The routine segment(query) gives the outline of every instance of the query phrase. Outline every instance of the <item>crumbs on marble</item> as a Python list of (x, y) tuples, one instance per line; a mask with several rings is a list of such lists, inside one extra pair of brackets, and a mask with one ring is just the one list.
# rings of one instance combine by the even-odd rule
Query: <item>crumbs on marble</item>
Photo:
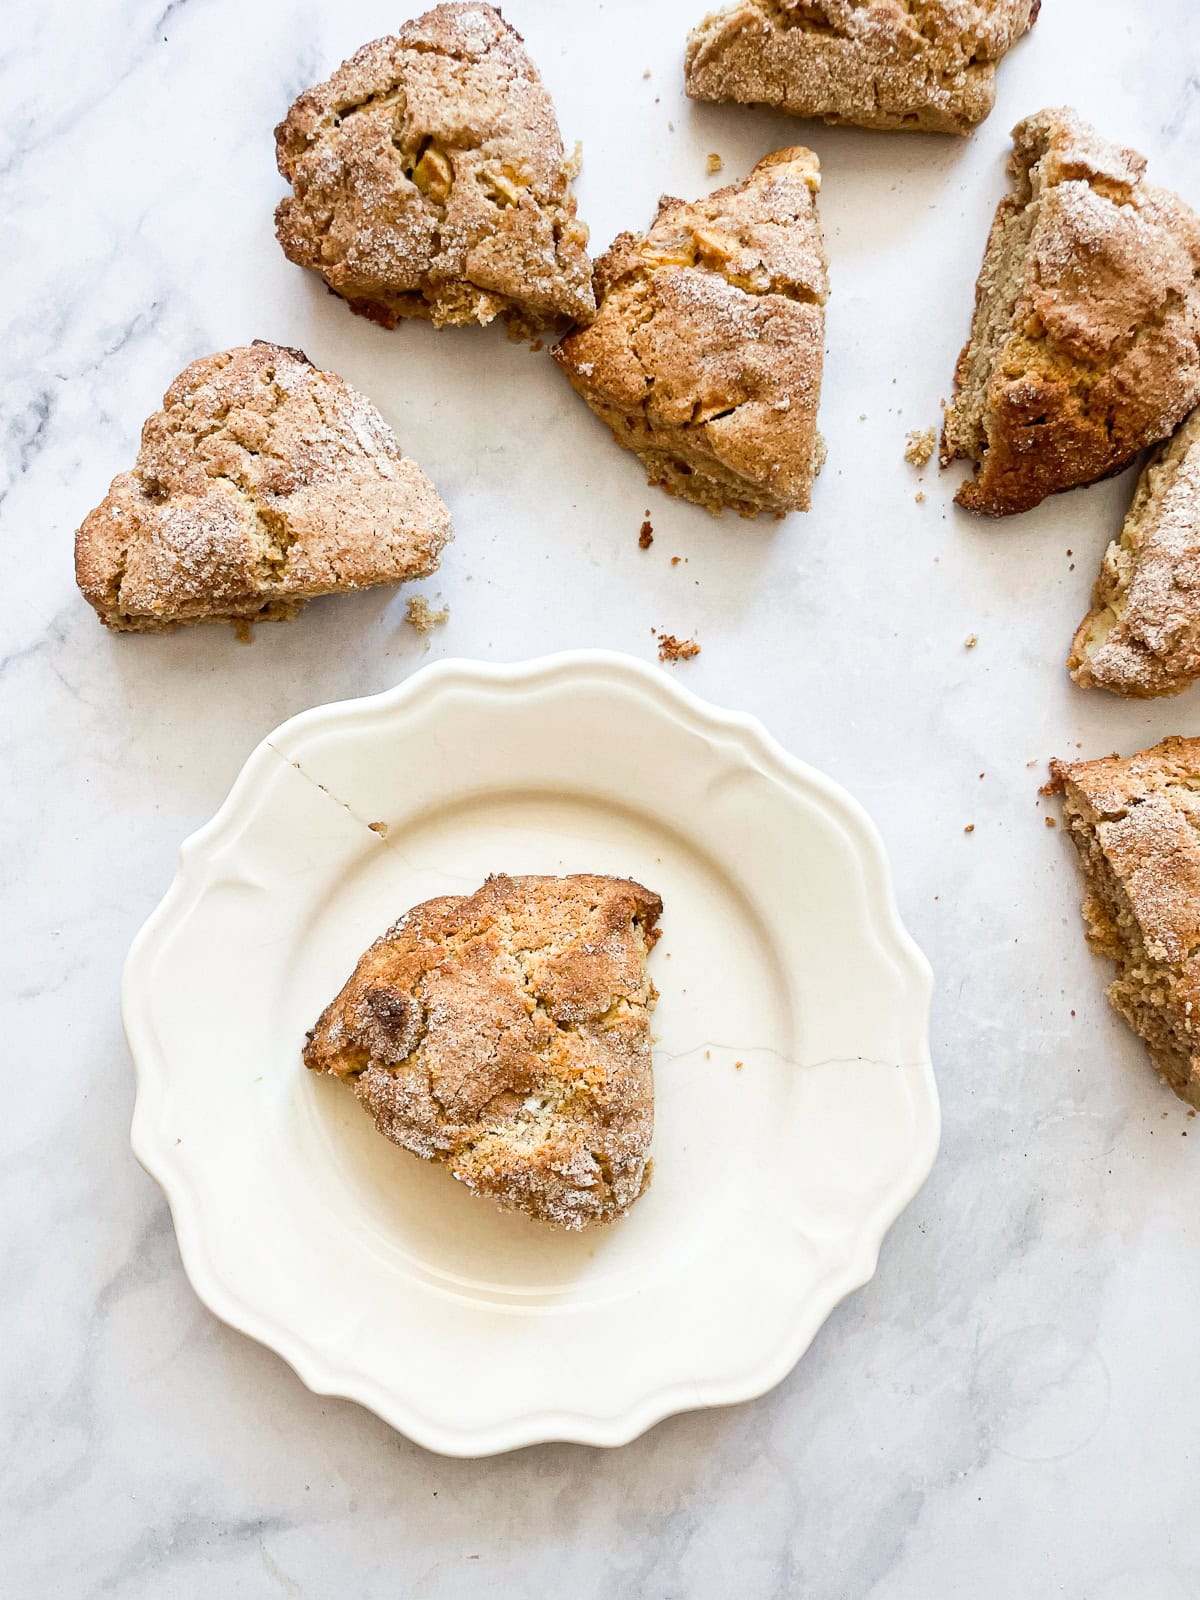
[(675, 635), (665, 632), (658, 632), (658, 657), (661, 662), (672, 664), (691, 659), (700, 654), (701, 646), (694, 639), (679, 639)]
[(706, 171), (709, 176), (720, 173), (723, 169), (723, 161), (719, 153), (712, 152), (708, 154), (706, 161)]
[(639, 548), (643, 550), (649, 549), (653, 542), (654, 534), (653, 527), (650, 517), (650, 511), (648, 507), (639, 531), (638, 542)]
[(428, 635), (434, 627), (444, 624), (448, 619), (450, 614), (448, 606), (434, 610), (423, 595), (416, 595), (408, 599), (406, 606), (406, 621), (422, 636)]
[(963, 831), (966, 834), (972, 834), (975, 830), (975, 823), (970, 823), (964, 826)]
[(969, 650), (975, 648), (979, 642), (977, 633), (971, 633), (966, 638), (964, 642), (964, 648)]
[(389, 824), (385, 821), (374, 821), (367, 824), (368, 828), (375, 833), (382, 839), (386, 839), (389, 831)]
[(933, 428), (911, 430), (907, 433), (904, 454), (904, 460), (921, 470), (928, 465), (936, 446), (936, 433)]

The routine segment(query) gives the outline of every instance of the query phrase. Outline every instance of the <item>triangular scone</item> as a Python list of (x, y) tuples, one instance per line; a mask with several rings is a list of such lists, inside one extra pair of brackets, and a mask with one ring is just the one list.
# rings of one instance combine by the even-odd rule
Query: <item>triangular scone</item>
[(820, 181), (817, 157), (804, 148), (789, 148), (765, 157), (742, 183), (723, 188), (694, 203), (664, 197), (648, 235), (621, 234), (596, 265), (597, 314), (590, 326), (567, 335), (553, 352), (569, 380), (621, 443), (644, 460), (650, 482), (719, 514), (726, 506), (749, 515), (807, 509), (823, 451), (816, 424), (822, 374), (826, 265), (816, 201)]
[(645, 968), (662, 908), (660, 898), (631, 880), (589, 875), (511, 878), (500, 874), (469, 896), (445, 896), (414, 907), (364, 954), (348, 982), (309, 1034), (304, 1056), (307, 1066), (345, 1079), (386, 1136), (419, 1156), (441, 1162), (470, 1189), (503, 1205), (567, 1228), (611, 1220), (631, 1207), (648, 1182), (654, 1104), (649, 1015), (657, 995)]
[(1061, 795), (1064, 815), (1086, 879), (1087, 893), (1083, 908), (1089, 944), (1118, 964), (1117, 976), (1108, 991), (1110, 1002), (1146, 1043), (1158, 1074), (1183, 1100), (1200, 1105), (1200, 739), (1171, 738), (1126, 760), (1116, 756), (1085, 762), (1052, 762), (1052, 782)]
[(426, 317), (436, 325), (487, 321), (502, 313), (522, 331), (589, 317), (594, 307), (585, 227), (577, 220), (570, 186), (578, 161), (565, 156), (553, 104), (517, 33), (488, 4), (442, 4), (403, 26), (397, 35), (367, 44), (323, 82), (300, 96), (276, 131), (278, 168), (295, 192), (276, 208), (277, 236), (290, 260), (313, 269), (355, 310), (391, 328), (403, 317)]
[(117, 630), (158, 632), (185, 622), (288, 619), (314, 596), (428, 576), (451, 532), (448, 512), (422, 469), (406, 458), (375, 406), (333, 374), (319, 370), (299, 351), (258, 341), (195, 361), (170, 386), (159, 411), (145, 422), (135, 469), (115, 478), (105, 499), (84, 521), (76, 536), (76, 580), (104, 623)]
[(890, 0), (743, 0), (706, 18), (689, 35), (685, 66), (687, 94), (695, 99), (767, 105), (797, 116), (873, 128), (965, 133), (986, 117), (994, 105), (996, 64), (1036, 18), (1041, 0), (923, 0), (919, 6)]
[(1070, 109), (1052, 109), (1027, 119), (1016, 127), (1010, 166), (1014, 189), (998, 206), (977, 285), (973, 329), (957, 365), (955, 397), (946, 412), (941, 463), (964, 457), (976, 463), (978, 475), (959, 488), (958, 503), (975, 512), (998, 516), (1030, 509), (1052, 493), (1093, 482), (1125, 465), (1139, 450), (1169, 435), (1200, 397), (1200, 219), (1175, 195), (1144, 182), (1145, 158), (1104, 141)]
[(1101, 687), (1122, 696), (1149, 697), (1178, 693), (1200, 677), (1200, 407), (1145, 465), (1120, 535), (1106, 550), (1089, 612), (1076, 632), (1068, 664), (1075, 681), (1085, 687)]

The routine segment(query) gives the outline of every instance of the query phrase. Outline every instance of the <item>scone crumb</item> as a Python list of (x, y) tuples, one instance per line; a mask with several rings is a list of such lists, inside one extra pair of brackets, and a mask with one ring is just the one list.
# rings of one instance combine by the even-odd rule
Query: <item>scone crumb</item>
[(921, 469), (927, 466), (933, 455), (936, 447), (936, 433), (933, 428), (910, 430), (907, 435), (904, 457), (909, 464)]
[(700, 653), (700, 644), (691, 639), (680, 639), (668, 632), (659, 632), (658, 637), (658, 654), (660, 662), (673, 663), (693, 658)]
[(914, 495), (915, 503), (922, 504), (925, 502), (926, 497), (924, 491), (919, 491)]
[(435, 627), (445, 623), (448, 619), (450, 614), (448, 606), (434, 610), (423, 595), (416, 595), (408, 599), (406, 606), (406, 620), (420, 635), (427, 635)]
[(235, 637), (239, 643), (247, 645), (253, 643), (253, 624), (245, 618), (238, 618), (233, 621), (233, 628)]
[(1044, 820), (1046, 828), (1056, 828), (1057, 824), (1056, 819), (1051, 816), (1046, 816)]
[(971, 823), (966, 825), (965, 825), (963, 830), (965, 834), (972, 834), (975, 830), (975, 824)]
[(719, 173), (723, 170), (723, 161), (719, 153), (714, 152), (710, 152), (707, 157), (706, 164), (706, 170), (709, 175), (715, 175)]
[(734, 1062), (735, 1070), (741, 1071), (744, 1067), (744, 1063), (741, 1059)]
[(650, 548), (654, 535), (649, 510), (647, 510), (639, 531), (638, 544), (640, 549), (645, 550)]
[(389, 824), (384, 821), (375, 821), (367, 824), (368, 828), (375, 833), (382, 839), (386, 839), (389, 831)]
[(964, 648), (969, 650), (975, 648), (978, 643), (978, 635), (974, 633), (970, 633), (966, 638), (964, 642)]

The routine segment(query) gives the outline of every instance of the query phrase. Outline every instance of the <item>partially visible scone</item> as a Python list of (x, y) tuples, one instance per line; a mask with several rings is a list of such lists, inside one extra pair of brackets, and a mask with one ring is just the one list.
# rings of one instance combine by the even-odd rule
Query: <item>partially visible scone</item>
[(807, 509), (823, 450), (816, 426), (822, 372), (826, 265), (816, 201), (820, 181), (817, 157), (804, 148), (789, 148), (767, 156), (746, 179), (692, 203), (664, 197), (647, 235), (621, 234), (595, 266), (598, 309), (594, 323), (563, 338), (553, 354), (574, 387), (611, 429), (617, 441), (644, 460), (650, 482), (719, 514), (727, 506), (747, 516)]
[(1125, 465), (1141, 449), (1168, 436), (1200, 398), (1200, 220), (1177, 196), (1144, 182), (1145, 158), (1105, 142), (1070, 109), (1053, 109), (1029, 118), (1016, 127), (1010, 168), (1015, 188), (998, 206), (978, 281), (972, 334), (957, 363), (955, 396), (945, 415), (942, 465), (960, 457), (975, 462), (978, 475), (962, 485), (955, 499), (971, 511), (997, 516), (1029, 509), (1053, 493), (1097, 480)]
[(363, 955), (352, 976), (309, 1034), (303, 1058), (309, 1068), (345, 1079), (386, 1136), (419, 1156), (444, 1163), (456, 1179), (500, 1204), (570, 1229), (622, 1216), (648, 1182), (654, 1105), (649, 1016), (657, 995), (645, 967), (662, 907), (659, 897), (632, 880), (590, 875), (510, 878), (499, 874), (468, 896), (443, 896), (412, 908)]
[(490, 5), (475, 3), (441, 4), (400, 28), (399, 34), (367, 44), (323, 82), (300, 96), (276, 131), (278, 169), (295, 191), (276, 208), (277, 237), (290, 260), (313, 269), (355, 310), (391, 328), (403, 317), (427, 318), (437, 325), (490, 321), (501, 313), (522, 332), (566, 320), (587, 320), (593, 310), (586, 228), (577, 220), (570, 186), (579, 160), (565, 155), (553, 104), (518, 35)]
[(423, 470), (402, 455), (393, 434), (373, 405), (334, 374), (316, 369), (300, 351), (260, 341), (193, 361), (168, 388), (161, 410), (146, 420), (135, 468), (115, 478), (104, 501), (86, 517), (76, 536), (76, 574), (81, 591), (106, 625), (116, 630), (160, 632), (182, 623), (288, 619), (315, 596), (426, 576), (433, 571), (450, 532), (449, 514)]
[(1126, 760), (1116, 756), (1085, 762), (1052, 762), (1051, 773), (1088, 886), (1083, 908), (1089, 942), (1097, 952), (1117, 962), (1117, 976), (1107, 992), (1114, 1007), (1146, 1042), (1156, 1071), (1180, 1097), (1200, 1107), (1200, 739), (1171, 738)]
[(1200, 676), (1200, 407), (1191, 414), (1168, 444), (1163, 445), (1146, 463), (1119, 537), (1106, 549), (1089, 612), (1076, 632), (1068, 664), (1075, 681), (1085, 687), (1101, 687), (1121, 696), (1149, 697), (1179, 693)]
[(742, 0), (709, 16), (689, 35), (685, 66), (687, 94), (695, 99), (767, 105), (795, 115), (872, 128), (968, 133), (994, 106), (996, 64), (1036, 18), (1041, 0), (923, 0), (919, 6), (897, 0)]

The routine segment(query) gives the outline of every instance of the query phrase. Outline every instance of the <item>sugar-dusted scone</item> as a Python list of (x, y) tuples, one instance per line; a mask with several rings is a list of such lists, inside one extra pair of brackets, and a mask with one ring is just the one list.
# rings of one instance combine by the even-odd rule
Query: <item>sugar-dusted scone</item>
[(1158, 448), (1144, 467), (1120, 536), (1106, 549), (1088, 613), (1076, 633), (1067, 664), (1075, 681), (1084, 687), (1100, 687), (1122, 696), (1149, 697), (1179, 693), (1200, 676), (1200, 407), (1189, 416), (1170, 442)]
[(243, 623), (291, 618), (312, 597), (426, 576), (434, 570), (451, 529), (448, 512), (422, 469), (406, 458), (374, 405), (334, 374), (316, 369), (300, 351), (257, 341), (194, 361), (171, 383), (160, 410), (146, 421), (134, 470), (120, 474), (77, 532), (75, 554), (78, 586), (106, 625), (116, 630), (160, 632), (179, 624), (222, 620)]
[(727, 506), (747, 516), (807, 509), (823, 451), (816, 424), (822, 372), (826, 264), (816, 201), (819, 184), (818, 158), (805, 148), (789, 148), (767, 156), (746, 179), (692, 203), (664, 197), (647, 235), (621, 234), (596, 265), (597, 316), (590, 326), (564, 337), (553, 353), (572, 384), (623, 445), (642, 457), (650, 482), (719, 514)]
[(276, 131), (278, 167), (295, 192), (277, 206), (277, 237), (290, 260), (315, 270), (353, 309), (391, 328), (403, 317), (423, 317), (436, 324), (487, 323), (501, 313), (521, 332), (567, 320), (587, 320), (594, 308), (586, 229), (578, 220), (570, 186), (579, 162), (565, 153), (551, 98), (517, 34), (491, 6), (478, 3), (441, 4), (400, 28), (398, 34), (366, 45), (326, 80), (300, 96)]
[(978, 281), (972, 331), (956, 368), (956, 393), (944, 419), (942, 465), (960, 457), (975, 462), (978, 474), (959, 489), (957, 501), (971, 511), (997, 516), (1029, 509), (1053, 493), (1097, 480), (1122, 467), (1141, 449), (1169, 435), (1200, 398), (1200, 220), (1177, 196), (1144, 182), (1144, 157), (1108, 143), (1068, 108), (1042, 111), (1016, 127), (1010, 166), (1014, 190), (998, 206)]
[(659, 897), (632, 880), (590, 875), (514, 877), (497, 875), (471, 895), (442, 897), (414, 907), (364, 954), (348, 982), (308, 1035), (306, 1066), (345, 1079), (386, 1136), (419, 1156), (439, 1161), (472, 1190), (508, 1207), (571, 1229), (621, 1216), (641, 1194), (648, 1180), (654, 1105), (649, 1016), (657, 995), (645, 967), (662, 907)]
[(687, 94), (695, 99), (767, 105), (798, 116), (879, 129), (906, 129), (965, 134), (988, 115), (994, 105), (996, 64), (1037, 17), (1039, 0), (881, 0), (742, 0), (705, 18), (689, 37), (685, 65)]
[(1051, 763), (1053, 786), (1061, 792), (1064, 815), (1086, 879), (1087, 892), (1083, 907), (1089, 941), (1095, 950), (1117, 962), (1117, 975), (1108, 992), (1113, 1006), (1145, 1041), (1160, 1077), (1182, 1098), (1200, 1107), (1200, 739), (1169, 738), (1134, 757)]

